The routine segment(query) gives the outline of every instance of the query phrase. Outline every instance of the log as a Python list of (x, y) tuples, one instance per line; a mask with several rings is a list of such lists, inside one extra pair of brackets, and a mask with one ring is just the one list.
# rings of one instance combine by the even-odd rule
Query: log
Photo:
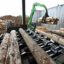
[(19, 31), (25, 41), (25, 43), (26, 43), (28, 47), (35, 59), (38, 64), (56, 64), (48, 55), (42, 48), (38, 46), (38, 45), (26, 32), (21, 28), (20, 27)]
[(37, 30), (35, 31), (45, 36), (47, 36), (47, 37), (52, 39), (58, 43), (64, 45), (64, 38), (63, 38), (60, 36), (55, 34), (49, 33), (44, 32), (40, 30)]
[(64, 31), (64, 28), (61, 28), (58, 30), (63, 31)]
[(38, 17), (38, 22), (40, 22), (41, 24), (42, 20), (42, 17), (40, 17), (39, 19)]
[(41, 26), (36, 26), (36, 27), (35, 31), (36, 29), (41, 30), (45, 32), (49, 31), (45, 28), (47, 27)]
[(9, 44), (9, 36), (11, 35), (7, 34), (6, 34), (2, 41), (2, 42), (0, 46), (0, 64), (5, 64), (6, 56)]
[(51, 17), (46, 17), (46, 23), (49, 24), (57, 24), (57, 23), (59, 19)]
[(6, 33), (6, 30), (0, 29), (0, 34)]
[(53, 31), (49, 31), (51, 32), (59, 35), (64, 37), (64, 31), (56, 30), (51, 30)]
[[(46, 20), (46, 24), (57, 24), (57, 23), (59, 19), (51, 17), (46, 17), (45, 22)], [(40, 22), (42, 22), (44, 18), (40, 17), (39, 19), (38, 17), (38, 22), (42, 23)]]
[(9, 46), (6, 58), (6, 60), (5, 64), (23, 64), (21, 62), (21, 58), (19, 50), (18, 41), (17, 40), (16, 31), (14, 30), (12, 30), (10, 34), (10, 46)]

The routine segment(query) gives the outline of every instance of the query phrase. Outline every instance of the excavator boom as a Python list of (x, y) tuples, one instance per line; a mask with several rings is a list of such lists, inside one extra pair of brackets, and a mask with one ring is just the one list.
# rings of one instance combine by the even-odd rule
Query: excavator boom
[(32, 18), (35, 10), (35, 6), (39, 6), (44, 8), (46, 11), (47, 16), (48, 14), (47, 7), (43, 4), (37, 3), (37, 2), (33, 4), (31, 12), (29, 22), (28, 20), (28, 24), (29, 26), (32, 21)]

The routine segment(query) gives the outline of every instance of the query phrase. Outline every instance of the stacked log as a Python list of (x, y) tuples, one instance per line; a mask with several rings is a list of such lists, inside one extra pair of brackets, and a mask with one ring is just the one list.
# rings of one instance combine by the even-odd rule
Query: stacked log
[(41, 26), (36, 26), (35, 32), (38, 28), (38, 30), (41, 30), (45, 32), (49, 31), (45, 28), (47, 27)]
[(43, 18), (41, 16), (39, 19), (38, 17), (38, 22), (43, 23), (41, 22), (48, 24), (57, 24), (58, 20), (57, 18), (50, 17), (46, 17), (45, 22), (43, 22)]
[(45, 52), (45, 51), (41, 49), (33, 39), (22, 29), (20, 27), (19, 31), (24, 39), (26, 43), (32, 54), (36, 60), (38, 64), (56, 64)]
[(58, 19), (56, 18), (51, 17), (47, 17), (46, 19), (46, 23), (49, 24), (57, 24)]
[(51, 30), (53, 31), (49, 31), (51, 32), (64, 37), (64, 31), (56, 30)]
[(57, 30), (48, 30), (48, 32), (56, 34), (62, 37), (64, 37), (64, 28), (61, 28)]
[(6, 31), (6, 25), (3, 20), (0, 19), (0, 33), (5, 33)]
[(10, 46), (9, 46), (6, 58), (6, 60), (5, 64), (21, 64), (21, 58), (19, 50), (19, 48), (17, 40), (16, 31), (14, 29), (12, 32), (11, 30), (10, 37)]
[(64, 31), (64, 28), (61, 28), (58, 30), (63, 31)]
[(10, 35), (8, 34), (6, 34), (2, 41), (1, 45), (0, 46), (0, 64), (5, 64), (6, 57), (9, 45), (10, 44), (9, 39)]
[(47, 37), (52, 39), (58, 43), (64, 45), (64, 38), (63, 38), (60, 36), (56, 34), (51, 33), (47, 33), (40, 30), (37, 30), (35, 31), (43, 35), (47, 36)]
[(39, 19), (38, 17), (38, 22), (40, 22), (41, 24), (42, 20), (42, 17), (40, 17)]

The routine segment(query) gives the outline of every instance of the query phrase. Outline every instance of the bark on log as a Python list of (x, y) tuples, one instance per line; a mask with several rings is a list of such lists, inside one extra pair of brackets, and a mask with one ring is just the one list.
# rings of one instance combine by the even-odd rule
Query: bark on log
[(64, 28), (61, 28), (58, 30), (63, 31), (64, 31)]
[(19, 31), (24, 39), (27, 45), (35, 59), (38, 64), (56, 64), (45, 52), (44, 50), (40, 48), (34, 40), (22, 29), (20, 27)]
[(10, 37), (10, 46), (9, 46), (6, 58), (6, 60), (5, 64), (23, 64), (21, 62), (21, 58), (19, 50), (19, 48), (17, 40), (16, 31), (14, 30), (12, 30), (10, 34), (11, 34)]
[(49, 31), (51, 32), (59, 35), (64, 37), (64, 31), (56, 30), (51, 30), (53, 31)]
[(9, 42), (9, 36), (11, 35), (7, 34), (6, 34), (2, 41), (2, 42), (0, 46), (0, 64), (5, 64), (6, 55), (8, 50)]
[(64, 38), (62, 38), (62, 37), (55, 34), (49, 33), (44, 32), (40, 30), (37, 30), (35, 31), (43, 35), (47, 36), (47, 37), (52, 39), (58, 43), (64, 45)]
[(41, 26), (36, 26), (36, 27), (35, 31), (36, 29), (41, 30), (45, 32), (49, 31), (45, 28), (47, 27)]

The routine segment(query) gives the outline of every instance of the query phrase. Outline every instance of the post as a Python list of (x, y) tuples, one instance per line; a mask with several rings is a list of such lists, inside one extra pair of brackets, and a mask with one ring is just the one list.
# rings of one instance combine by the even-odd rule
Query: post
[(27, 28), (26, 24), (25, 15), (25, 0), (22, 0), (22, 18), (23, 26), (22, 26), (25, 30)]

